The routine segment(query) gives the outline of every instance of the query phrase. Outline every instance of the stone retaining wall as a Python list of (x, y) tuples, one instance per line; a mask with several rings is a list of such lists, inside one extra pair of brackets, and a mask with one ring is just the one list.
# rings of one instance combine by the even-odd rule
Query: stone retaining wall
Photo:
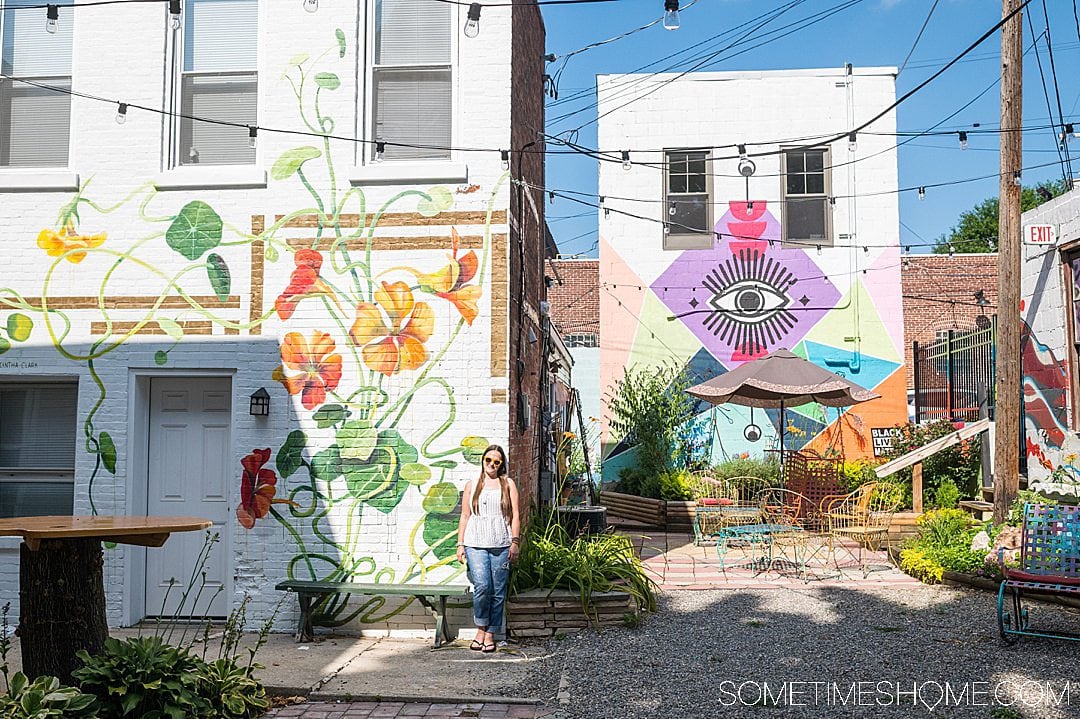
[(566, 590), (552, 590), (534, 589), (519, 594), (507, 600), (507, 624), (510, 635), (514, 637), (546, 637), (561, 633), (573, 632), (589, 626), (621, 626), (627, 613), (637, 614), (639, 610), (636, 602), (630, 594), (617, 591), (592, 594), (587, 612), (583, 608), (579, 594)]

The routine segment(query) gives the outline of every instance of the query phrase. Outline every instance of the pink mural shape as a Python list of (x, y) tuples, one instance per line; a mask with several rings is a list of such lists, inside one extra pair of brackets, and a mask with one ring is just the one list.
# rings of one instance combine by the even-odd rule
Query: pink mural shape
[(765, 201), (729, 202), (729, 209), (713, 227), (719, 238), (712, 249), (683, 251), (653, 284), (652, 289), (672, 312), (722, 364), (729, 368), (783, 347), (791, 349), (837, 304), (840, 293), (819, 267), (802, 249), (781, 247), (779, 221), (769, 212)]

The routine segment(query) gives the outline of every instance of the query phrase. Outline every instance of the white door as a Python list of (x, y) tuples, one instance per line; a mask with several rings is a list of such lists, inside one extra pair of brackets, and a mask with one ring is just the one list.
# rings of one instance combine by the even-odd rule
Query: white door
[(196, 378), (152, 378), (151, 385), (148, 466), (147, 514), (159, 516), (193, 516), (212, 520), (211, 533), (218, 534), (219, 539), (204, 557), (205, 532), (174, 533), (161, 548), (147, 548), (146, 566), (145, 615), (153, 616), (225, 617), (228, 612), (227, 557), (230, 477), (231, 379), (200, 376)]

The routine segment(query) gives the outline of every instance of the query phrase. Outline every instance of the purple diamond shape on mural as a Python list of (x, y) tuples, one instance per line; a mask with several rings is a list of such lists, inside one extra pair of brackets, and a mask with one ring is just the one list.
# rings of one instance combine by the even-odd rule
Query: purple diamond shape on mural
[(722, 364), (728, 367), (750, 360), (782, 347), (793, 348), (825, 314), (835, 307), (841, 293), (803, 249), (781, 247), (779, 223), (763, 201), (729, 203), (729, 209), (713, 228), (720, 238), (713, 249), (683, 251), (651, 287), (672, 312)]

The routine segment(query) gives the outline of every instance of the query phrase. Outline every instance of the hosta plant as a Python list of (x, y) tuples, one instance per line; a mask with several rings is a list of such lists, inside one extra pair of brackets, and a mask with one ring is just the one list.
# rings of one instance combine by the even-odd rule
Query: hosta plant
[(203, 686), (202, 690), (211, 705), (212, 716), (222, 719), (250, 719), (261, 715), (270, 707), (263, 685), (252, 676), (252, 671), (260, 665), (241, 666), (232, 658), (221, 658), (204, 666)]
[(0, 695), (0, 717), (6, 719), (95, 719), (99, 716), (94, 695), (84, 693), (75, 687), (63, 686), (57, 678), (49, 676), (41, 676), (31, 682), (23, 673), (17, 672), (10, 679), (9, 693)]

